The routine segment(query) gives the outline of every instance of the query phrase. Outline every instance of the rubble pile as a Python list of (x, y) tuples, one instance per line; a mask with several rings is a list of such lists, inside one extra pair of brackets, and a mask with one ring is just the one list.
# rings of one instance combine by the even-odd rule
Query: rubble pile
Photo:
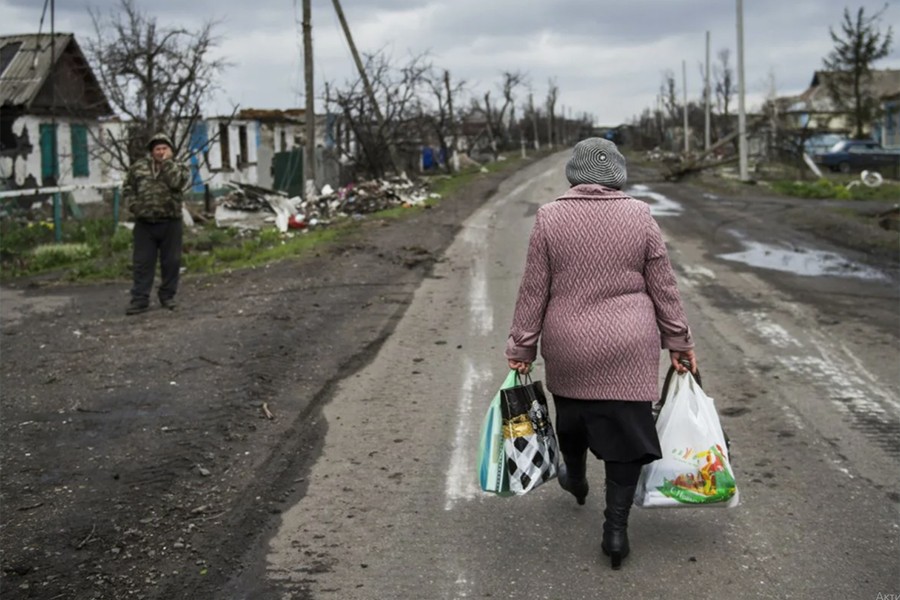
[(220, 200), (216, 210), (216, 224), (221, 227), (236, 227), (246, 229), (259, 229), (273, 222), (281, 231), (328, 225), (332, 219), (360, 216), (399, 206), (411, 207), (423, 204), (427, 199), (439, 196), (429, 193), (426, 185), (399, 178), (387, 180), (372, 180), (349, 184), (336, 191), (327, 184), (317, 197), (304, 200), (299, 197), (289, 197), (283, 192), (235, 182), (228, 183), (234, 190)]
[(414, 206), (423, 204), (430, 196), (425, 185), (398, 178), (389, 180), (372, 180), (349, 184), (336, 191), (326, 184), (318, 198), (302, 202), (299, 210), (309, 219), (315, 218), (322, 219), (368, 214), (398, 206)]
[(273, 196), (287, 198), (287, 194), (276, 190), (271, 190), (248, 184), (236, 182), (229, 182), (228, 185), (235, 190), (220, 199), (220, 204), (228, 209), (235, 210), (253, 212), (263, 210), (273, 210), (268, 199)]

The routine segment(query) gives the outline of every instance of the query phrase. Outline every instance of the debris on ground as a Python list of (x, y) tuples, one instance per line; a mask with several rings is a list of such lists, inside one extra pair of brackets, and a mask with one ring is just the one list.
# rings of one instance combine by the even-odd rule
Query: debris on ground
[(216, 222), (219, 227), (236, 227), (246, 229), (258, 229), (273, 224), (282, 232), (326, 226), (335, 219), (360, 216), (396, 207), (422, 206), (429, 198), (437, 198), (437, 194), (429, 193), (426, 184), (414, 182), (404, 178), (394, 178), (386, 180), (369, 180), (350, 184), (335, 190), (328, 184), (313, 198), (288, 197), (284, 192), (236, 182), (228, 183), (233, 191), (221, 199), (216, 209)]

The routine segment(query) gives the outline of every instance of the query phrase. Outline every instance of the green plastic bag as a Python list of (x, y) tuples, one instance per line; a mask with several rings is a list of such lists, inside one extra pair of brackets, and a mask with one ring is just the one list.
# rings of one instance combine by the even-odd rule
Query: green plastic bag
[(513, 495), (509, 487), (509, 479), (506, 465), (500, 399), (500, 390), (517, 386), (517, 374), (516, 370), (510, 370), (504, 382), (493, 398), (486, 412), (481, 431), (479, 446), (477, 467), (481, 489), (486, 492), (492, 493), (502, 496), (509, 496)]

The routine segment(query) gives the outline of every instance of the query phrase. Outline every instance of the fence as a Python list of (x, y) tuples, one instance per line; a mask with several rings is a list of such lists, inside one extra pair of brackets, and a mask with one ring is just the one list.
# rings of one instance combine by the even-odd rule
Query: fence
[[(0, 191), (0, 202), (13, 198), (41, 197), (52, 196), (54, 231), (54, 236), (57, 243), (62, 242), (63, 199), (61, 195), (78, 190), (93, 189), (99, 190), (108, 189), (113, 189), (113, 222), (118, 223), (119, 219), (121, 200), (121, 181), (112, 183), (73, 185), (53, 187), (22, 189), (18, 190)], [(69, 205), (72, 211), (81, 210), (73, 200)]]

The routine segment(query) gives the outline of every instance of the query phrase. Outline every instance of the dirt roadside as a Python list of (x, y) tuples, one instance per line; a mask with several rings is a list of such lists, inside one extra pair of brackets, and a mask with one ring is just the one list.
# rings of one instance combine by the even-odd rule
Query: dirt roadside
[(401, 221), (368, 220), (350, 238), (322, 249), (316, 256), (216, 277), (185, 277), (175, 313), (158, 308), (138, 317), (125, 317), (127, 283), (85, 286), (25, 285), (4, 289), (2, 312), (2, 430), (0, 498), (2, 509), (0, 589), (4, 598), (122, 599), (127, 598), (206, 598), (244, 567), (240, 557), (304, 488), (303, 467), (314, 461), (327, 425), (317, 416), (334, 383), (354, 372), (373, 355), (401, 315), (418, 284), (453, 239), (462, 221), (494, 193), (509, 171), (481, 177), (431, 208)]
[[(371, 358), (399, 319), (416, 288), (457, 232), (462, 221), (492, 195), (509, 172), (481, 178), (434, 207), (401, 221), (368, 220), (355, 235), (308, 258), (215, 277), (186, 277), (176, 313), (157, 309), (137, 317), (125, 317), (127, 283), (88, 286), (26, 285), (4, 290), (0, 336), (0, 417), (2, 473), (0, 479), (0, 547), (3, 551), (0, 587), (4, 598), (151, 599), (208, 598), (248, 565), (242, 561), (246, 550), (267, 534), (275, 516), (305, 492), (304, 470), (316, 460), (327, 425), (319, 415), (336, 382), (354, 372)], [(812, 213), (807, 225), (818, 231), (823, 212)], [(635, 169), (633, 180), (652, 181), (656, 176)], [(847, 243), (865, 244), (863, 232)]]

